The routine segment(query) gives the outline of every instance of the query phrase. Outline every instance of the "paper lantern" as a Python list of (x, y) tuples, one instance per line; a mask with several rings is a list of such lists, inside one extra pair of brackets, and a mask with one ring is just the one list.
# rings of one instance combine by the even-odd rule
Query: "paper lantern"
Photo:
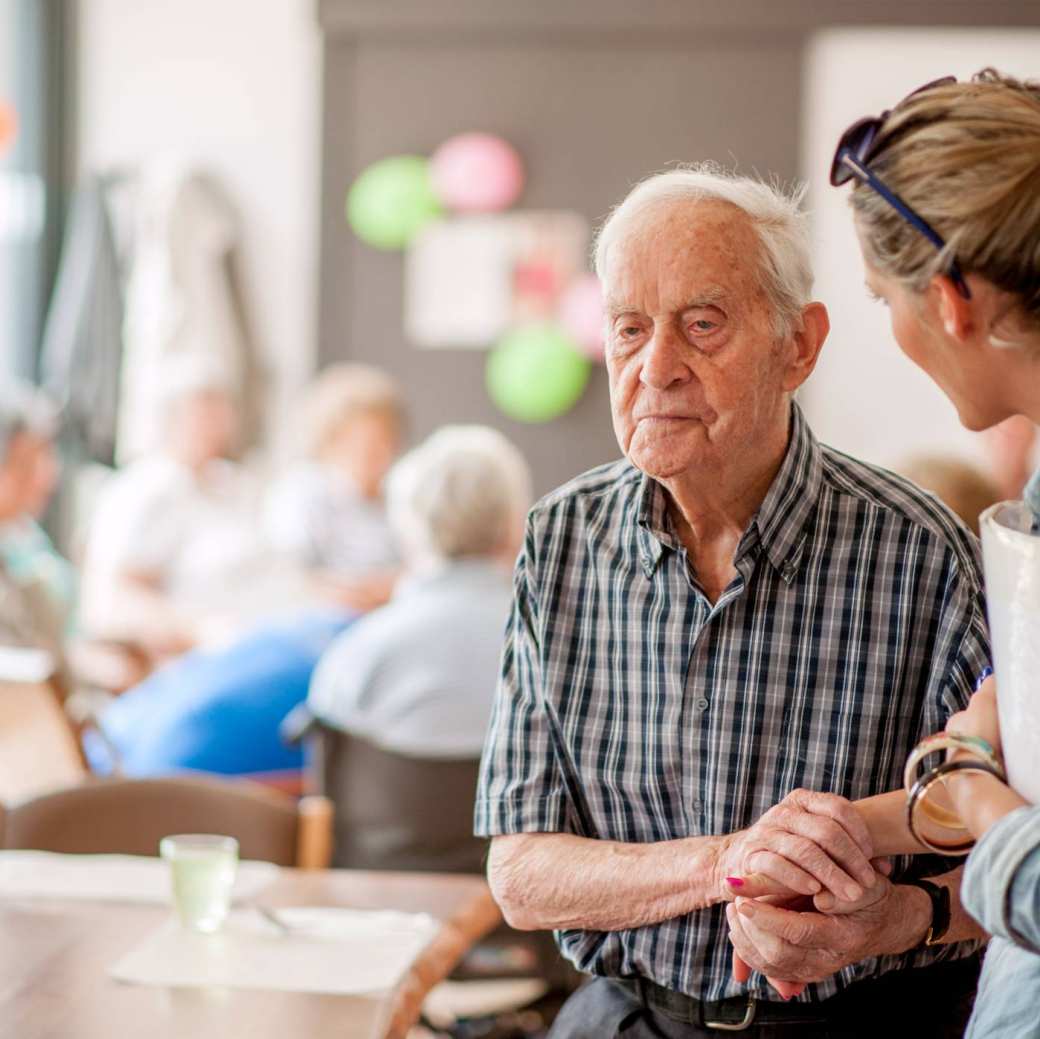
[(593, 274), (585, 274), (574, 280), (563, 293), (560, 299), (558, 317), (562, 327), (571, 335), (584, 353), (596, 361), (604, 358), (604, 324), (605, 316), (601, 285), (597, 276)]
[(568, 411), (582, 395), (588, 380), (591, 366), (587, 358), (578, 351), (575, 343), (556, 325), (536, 324), (521, 327), (507, 333), (489, 356), (486, 374), (487, 389), (494, 403), (507, 415), (521, 422), (534, 423), (546, 422)]
[(423, 226), (441, 214), (441, 208), (431, 187), (428, 159), (406, 155), (385, 158), (370, 165), (359, 175), (348, 192), (346, 210), (348, 222), (359, 238), (375, 248), (393, 250), (405, 248)]
[(435, 194), (446, 207), (461, 212), (492, 212), (506, 209), (516, 201), (523, 187), (524, 173), (522, 162), (514, 148), (499, 137), (481, 133), (465, 133), (451, 138), (439, 147), (431, 159), (431, 178)]

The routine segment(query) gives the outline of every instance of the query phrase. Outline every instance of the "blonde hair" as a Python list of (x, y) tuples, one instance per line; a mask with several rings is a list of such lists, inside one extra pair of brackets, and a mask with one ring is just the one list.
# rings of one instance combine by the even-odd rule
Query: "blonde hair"
[(774, 308), (774, 331), (782, 339), (801, 327), (801, 312), (810, 300), (813, 280), (807, 217), (801, 205), (804, 189), (785, 191), (780, 186), (726, 172), (710, 161), (698, 164), (649, 176), (635, 186), (613, 210), (597, 234), (594, 246), (594, 268), (602, 280), (608, 253), (619, 237), (625, 234), (645, 211), (660, 204), (679, 204), (709, 200), (726, 202), (747, 215), (761, 244), (759, 262), (761, 283)]
[(1010, 345), (1040, 327), (1040, 83), (1019, 81), (987, 67), (967, 82), (937, 86), (904, 99), (887, 119), (867, 163), (880, 179), (942, 236), (947, 245), (941, 252), (867, 185), (857, 181), (850, 199), (868, 258), (877, 269), (919, 292), (955, 258), (964, 273), (977, 273), (1014, 298), (1017, 303), (1006, 316), (1011, 336), (992, 334), (994, 345)]
[(309, 389), (304, 402), (304, 416), (307, 452), (313, 457), (321, 455), (347, 422), (362, 415), (373, 414), (385, 415), (400, 425), (404, 424), (404, 402), (398, 385), (389, 375), (378, 369), (367, 365), (345, 363), (330, 366), (321, 373)]

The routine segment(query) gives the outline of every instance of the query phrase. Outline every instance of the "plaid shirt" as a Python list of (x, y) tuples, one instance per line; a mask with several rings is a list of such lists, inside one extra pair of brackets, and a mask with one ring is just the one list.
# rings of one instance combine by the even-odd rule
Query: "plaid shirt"
[[(734, 555), (737, 576), (713, 606), (700, 589), (668, 516), (664, 489), (624, 460), (593, 470), (546, 497), (532, 509), (515, 575), (515, 598), (504, 647), (502, 676), (485, 750), (476, 809), (476, 830), (481, 836), (551, 831), (625, 842), (652, 842), (741, 830), (797, 787), (861, 798), (900, 787), (904, 759), (920, 738), (943, 728), (948, 715), (964, 707), (989, 656), (976, 540), (934, 498), (894, 475), (819, 445), (795, 404), (786, 459)], [(703, 1000), (716, 1000), (749, 991), (732, 980), (724, 907), (716, 906), (657, 924), (609, 933), (569, 930), (556, 934), (562, 950), (582, 971), (613, 977), (643, 977)], [(864, 961), (809, 989), (808, 999), (825, 999), (855, 980), (970, 953), (976, 946), (966, 943)], [(919, 875), (944, 871), (944, 863), (919, 856), (913, 867)], [(757, 973), (748, 988), (761, 999), (777, 998)], [(897, 861), (895, 876), (905, 875), (910, 859)]]

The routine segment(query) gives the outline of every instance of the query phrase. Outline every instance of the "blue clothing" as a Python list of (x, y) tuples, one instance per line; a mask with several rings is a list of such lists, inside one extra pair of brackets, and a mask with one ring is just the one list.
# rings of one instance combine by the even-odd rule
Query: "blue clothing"
[(161, 669), (110, 704), (102, 713), (98, 723), (103, 734), (87, 731), (83, 743), (91, 768), (103, 775), (113, 771), (117, 762), (122, 773), (129, 776), (155, 776), (188, 769), (235, 775), (302, 768), (302, 750), (284, 744), (279, 735), (280, 721), (305, 699), (313, 670), (328, 644), (349, 625), (352, 616), (340, 611), (308, 614), (283, 624), (264, 628), (218, 651), (193, 651)]
[(961, 898), (968, 911), (993, 937), (985, 956), (978, 997), (965, 1039), (1040, 1039), (1040, 807), (1025, 806), (1004, 817), (983, 836), (969, 857), (961, 886)]

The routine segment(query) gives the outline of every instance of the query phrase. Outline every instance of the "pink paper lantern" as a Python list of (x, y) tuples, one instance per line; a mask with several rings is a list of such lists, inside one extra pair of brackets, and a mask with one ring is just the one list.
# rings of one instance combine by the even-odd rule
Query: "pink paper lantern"
[(439, 147), (432, 157), (430, 170), (432, 187), (444, 206), (460, 212), (491, 212), (503, 210), (515, 202), (524, 186), (524, 170), (520, 157), (512, 146), (499, 137), (482, 133), (466, 133), (451, 138)]
[(604, 356), (604, 308), (601, 285), (595, 274), (584, 274), (572, 281), (560, 298), (558, 320), (585, 353), (593, 359), (602, 360)]

